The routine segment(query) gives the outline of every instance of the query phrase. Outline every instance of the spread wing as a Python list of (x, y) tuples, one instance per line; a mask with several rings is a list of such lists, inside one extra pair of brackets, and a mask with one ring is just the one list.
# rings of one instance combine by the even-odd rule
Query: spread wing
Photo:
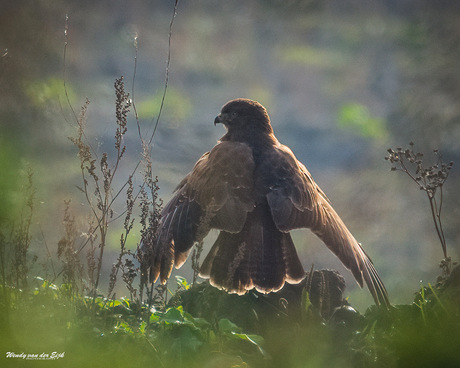
[(245, 143), (225, 141), (218, 144), (209, 152), (203, 155), (195, 165), (193, 169), (182, 181), (176, 189), (172, 198), (164, 208), (162, 212), (162, 217), (153, 251), (152, 268), (150, 272), (150, 277), (153, 282), (159, 277), (164, 284), (170, 275), (173, 265), (179, 268), (185, 261), (194, 243), (202, 240), (212, 228), (224, 230), (230, 233), (236, 233), (241, 231), (246, 220), (247, 213), (253, 210), (254, 206), (253, 189), (253, 175), (255, 166), (251, 148)]
[(310, 228), (342, 262), (350, 270), (361, 287), (365, 281), (377, 305), (389, 305), (387, 292), (372, 262), (363, 249), (350, 232), (331, 205), (327, 197), (317, 185), (304, 165), (299, 162), (288, 147), (279, 145), (269, 152), (261, 164), (259, 177), (267, 191), (266, 195), (274, 221), (279, 230), (286, 232), (298, 228)]

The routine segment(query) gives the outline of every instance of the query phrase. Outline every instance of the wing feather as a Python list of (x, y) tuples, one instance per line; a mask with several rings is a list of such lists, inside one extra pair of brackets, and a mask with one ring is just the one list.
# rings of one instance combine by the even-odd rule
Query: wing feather
[(289, 148), (279, 145), (274, 148), (260, 167), (262, 183), (266, 189), (266, 195), (274, 221), (279, 230), (286, 232), (298, 228), (310, 228), (342, 262), (350, 270), (361, 287), (366, 283), (377, 305), (389, 305), (387, 293), (383, 283), (370, 259), (348, 229), (331, 205), (329, 200), (324, 193), (317, 185), (304, 165), (299, 162)]
[(174, 264), (177, 269), (184, 263), (194, 243), (202, 240), (212, 227), (232, 233), (236, 233), (241, 231), (246, 220), (247, 213), (254, 209), (253, 178), (255, 165), (253, 160), (252, 149), (245, 143), (225, 141), (218, 144), (209, 152), (205, 153), (198, 161), (191, 172), (184, 178), (176, 189), (171, 200), (167, 203), (162, 212), (162, 217), (157, 234), (156, 242), (153, 244), (151, 278), (154, 282), (159, 276), (163, 284), (169, 277)]

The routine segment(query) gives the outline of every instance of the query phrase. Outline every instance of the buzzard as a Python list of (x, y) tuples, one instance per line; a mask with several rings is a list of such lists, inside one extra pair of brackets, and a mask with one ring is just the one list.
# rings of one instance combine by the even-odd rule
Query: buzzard
[(209, 279), (211, 284), (232, 293), (243, 294), (254, 288), (261, 293), (273, 292), (282, 288), (285, 282), (293, 284), (298, 283), (306, 276), (289, 232), (299, 228), (310, 228), (342, 262), (350, 270), (361, 287), (366, 283), (377, 305), (389, 305), (386, 289), (372, 262), (335, 211), (325, 194), (317, 185), (304, 165), (298, 161), (290, 149), (276, 139), (266, 109), (258, 102), (242, 98), (232, 100), (224, 105), (219, 115), (215, 118), (214, 125), (223, 124), (227, 131), (214, 148), (202, 156), (188, 175), (183, 179), (175, 190), (172, 198), (163, 209), (161, 220), (149, 261), (151, 282), (155, 282), (159, 278), (163, 284), (167, 281), (174, 265), (178, 269), (185, 262), (194, 243), (202, 241), (211, 228), (221, 231), (201, 267), (199, 276)]

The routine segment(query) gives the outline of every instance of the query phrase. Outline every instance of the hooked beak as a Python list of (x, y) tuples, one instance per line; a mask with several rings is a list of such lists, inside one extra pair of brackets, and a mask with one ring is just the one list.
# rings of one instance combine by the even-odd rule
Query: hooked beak
[(215, 127), (218, 124), (224, 124), (226, 126), (229, 119), (227, 114), (220, 113), (215, 119), (214, 122)]

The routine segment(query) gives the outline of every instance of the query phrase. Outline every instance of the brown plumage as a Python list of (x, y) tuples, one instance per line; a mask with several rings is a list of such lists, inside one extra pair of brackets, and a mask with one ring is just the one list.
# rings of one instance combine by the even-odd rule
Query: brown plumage
[(257, 102), (246, 99), (236, 99), (227, 103), (216, 118), (214, 124), (221, 123), (227, 128), (227, 132), (213, 149), (202, 156), (193, 169), (176, 188), (173, 197), (163, 210), (161, 222), (152, 253), (150, 275), (152, 282), (159, 278), (164, 284), (170, 276), (173, 265), (178, 269), (184, 263), (194, 243), (202, 241), (210, 229), (219, 229), (220, 233), (212, 248), (204, 261), (200, 271), (201, 277), (210, 279), (211, 284), (228, 291), (243, 294), (252, 288), (265, 293), (279, 290), (286, 283), (299, 283), (305, 274), (288, 231), (299, 228), (310, 228), (351, 271), (360, 286), (366, 283), (377, 305), (389, 305), (387, 292), (371, 261), (332, 207), (327, 197), (317, 185), (304, 165), (298, 161), (290, 149), (279, 143), (273, 133), (269, 117), (264, 107)]

